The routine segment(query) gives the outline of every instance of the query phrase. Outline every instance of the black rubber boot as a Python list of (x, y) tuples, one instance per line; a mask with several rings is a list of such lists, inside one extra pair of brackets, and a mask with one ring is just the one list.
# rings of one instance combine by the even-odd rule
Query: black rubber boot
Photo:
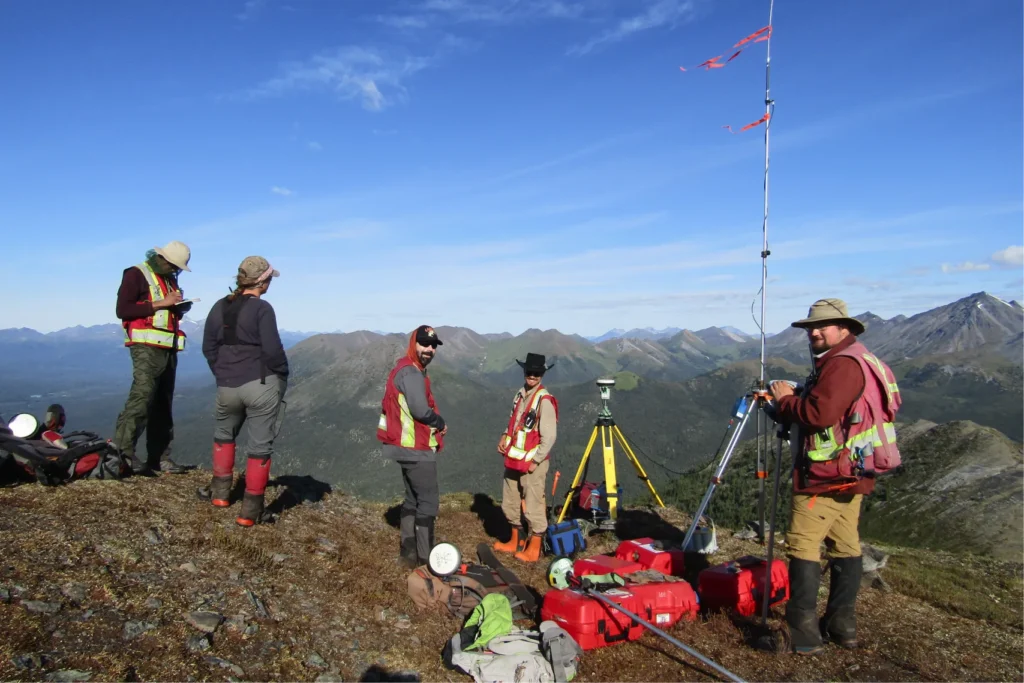
[(820, 653), (823, 649), (817, 614), (817, 596), (821, 572), (820, 563), (801, 559), (791, 558), (789, 564), (790, 597), (786, 609), (786, 620), (790, 633), (794, 653), (804, 655), (812, 655)]
[(253, 494), (246, 492), (243, 498), (240, 514), (236, 519), (237, 524), (244, 527), (251, 527), (262, 521), (264, 506), (264, 494)]
[(400, 519), (400, 555), (398, 559), (399, 564), (409, 569), (413, 569), (417, 567), (417, 557), (416, 524), (415, 511), (407, 511), (403, 510)]
[(839, 558), (832, 560), (830, 575), (830, 587), (828, 600), (824, 617), (820, 621), (820, 631), (823, 638), (844, 648), (852, 649), (857, 647), (855, 605), (863, 571), (862, 556), (850, 558)]
[(229, 475), (225, 477), (212, 476), (211, 483), (209, 488), (210, 494), (210, 499), (213, 505), (219, 507), (228, 507), (230, 504), (230, 493), (233, 482), (233, 477)]
[(415, 536), (417, 561), (420, 566), (428, 563), (429, 554), (434, 544), (434, 517), (425, 517), (417, 516), (415, 519)]

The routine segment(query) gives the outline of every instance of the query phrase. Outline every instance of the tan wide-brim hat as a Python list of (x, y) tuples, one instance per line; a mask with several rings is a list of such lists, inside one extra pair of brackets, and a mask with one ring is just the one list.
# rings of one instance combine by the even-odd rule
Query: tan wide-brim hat
[(175, 266), (185, 271), (191, 272), (187, 264), (190, 259), (190, 250), (187, 245), (179, 241), (171, 241), (163, 247), (155, 247), (154, 251), (170, 263)]
[(812, 303), (806, 318), (791, 323), (791, 327), (800, 328), (805, 328), (820, 324), (842, 322), (846, 323), (850, 327), (852, 334), (860, 336), (865, 330), (865, 325), (860, 321), (850, 316), (846, 302), (837, 298), (824, 298)]

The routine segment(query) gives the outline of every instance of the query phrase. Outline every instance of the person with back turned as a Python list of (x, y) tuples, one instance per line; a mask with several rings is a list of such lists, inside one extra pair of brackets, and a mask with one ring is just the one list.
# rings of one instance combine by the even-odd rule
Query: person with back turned
[(289, 374), (289, 364), (280, 338), (274, 308), (263, 297), (279, 273), (262, 256), (249, 256), (239, 265), (234, 292), (214, 304), (207, 318), (204, 331), (203, 352), (216, 379), (217, 387), (213, 452), (213, 473), (209, 496), (215, 507), (230, 507), (229, 495), (232, 487), (237, 435), (244, 424), (248, 422), (248, 440), (246, 451), (245, 491), (240, 512), (236, 519), (238, 525), (248, 527), (267, 520), (264, 516), (265, 490), (269, 479), (274, 441), (281, 429), (285, 408), (284, 398)]

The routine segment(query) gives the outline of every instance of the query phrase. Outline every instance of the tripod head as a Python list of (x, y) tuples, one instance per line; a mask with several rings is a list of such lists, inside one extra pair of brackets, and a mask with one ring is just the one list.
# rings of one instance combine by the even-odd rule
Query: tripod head
[(615, 379), (609, 378), (602, 378), (595, 381), (599, 389), (601, 398), (603, 405), (601, 412), (599, 414), (599, 419), (611, 419), (611, 413), (608, 404), (611, 393), (611, 389), (615, 384)]

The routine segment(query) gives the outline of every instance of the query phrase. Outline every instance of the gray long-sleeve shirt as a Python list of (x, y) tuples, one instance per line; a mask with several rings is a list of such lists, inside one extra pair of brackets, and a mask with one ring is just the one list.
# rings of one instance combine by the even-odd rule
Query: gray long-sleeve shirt
[(273, 307), (267, 302), (259, 298), (246, 295), (237, 319), (236, 330), (239, 345), (224, 344), (224, 311), (227, 304), (226, 298), (215, 303), (207, 317), (204, 329), (203, 353), (215, 377), (218, 386), (235, 388), (266, 375), (276, 375), (287, 381), (289, 373), (289, 365), (280, 337)]
[[(430, 408), (426, 394), (426, 370), (421, 370), (413, 365), (409, 365), (399, 370), (394, 379), (395, 389), (404, 395), (411, 415), (416, 421), (441, 431), (445, 428), (445, 421), (440, 415)], [(387, 444), (382, 447), (383, 456), (399, 461), (411, 461), (434, 460), (436, 457), (434, 452), (427, 450), (416, 450)]]

